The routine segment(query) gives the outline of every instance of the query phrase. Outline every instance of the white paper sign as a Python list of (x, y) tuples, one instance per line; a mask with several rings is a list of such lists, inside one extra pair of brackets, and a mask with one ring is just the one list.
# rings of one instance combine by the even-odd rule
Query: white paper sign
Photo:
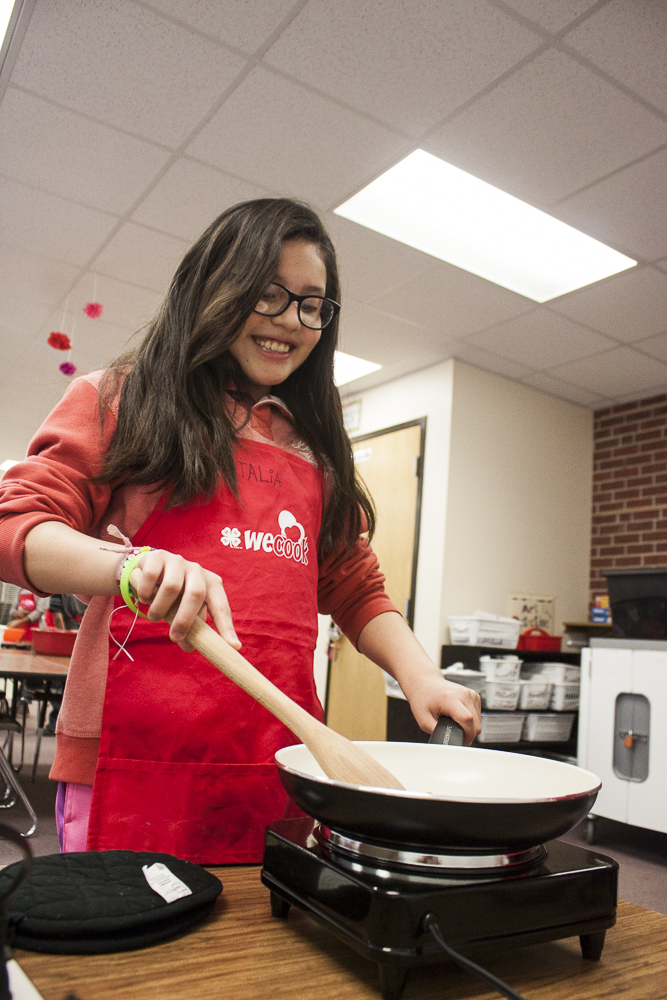
[(155, 863), (151, 866), (143, 865), (142, 870), (150, 887), (168, 903), (192, 894), (192, 890), (178, 878), (163, 863)]

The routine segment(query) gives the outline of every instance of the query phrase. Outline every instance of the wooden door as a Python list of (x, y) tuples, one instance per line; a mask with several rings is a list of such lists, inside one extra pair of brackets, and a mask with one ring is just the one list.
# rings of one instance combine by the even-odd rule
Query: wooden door
[[(424, 424), (420, 422), (353, 440), (353, 447), (357, 470), (371, 493), (377, 509), (377, 526), (372, 545), (386, 579), (385, 587), (392, 602), (411, 624), (413, 617), (415, 576)], [(382, 671), (359, 653), (344, 636), (335, 643), (334, 657), (330, 664), (327, 691), (327, 724), (350, 739), (385, 740), (387, 705)]]

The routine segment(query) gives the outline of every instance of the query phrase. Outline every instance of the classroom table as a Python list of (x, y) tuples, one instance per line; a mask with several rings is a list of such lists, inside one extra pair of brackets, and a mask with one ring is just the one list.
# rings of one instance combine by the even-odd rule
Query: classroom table
[[(26, 680), (31, 680), (33, 690), (37, 689), (40, 701), (40, 707), (37, 723), (35, 752), (32, 771), (32, 780), (35, 781), (36, 771), (48, 706), (51, 694), (51, 684), (54, 680), (66, 678), (70, 660), (70, 656), (54, 656), (35, 653), (31, 650), (0, 648), (0, 677), (14, 682), (9, 715), (13, 721), (16, 718), (22, 687)], [(31, 818), (32, 824), (30, 830), (24, 835), (29, 836), (36, 830), (37, 817), (22, 787), (13, 776), (13, 772), (21, 769), (12, 764), (13, 743), (10, 742), (7, 757), (3, 753), (0, 763), (0, 770), (4, 779), (23, 803)], [(1, 721), (8, 718), (0, 716), (0, 729), (9, 727), (1, 725)]]
[[(296, 1000), (379, 1000), (376, 967), (317, 925), (308, 915), (292, 908), (286, 921), (271, 917), (268, 891), (260, 882), (259, 866), (232, 866), (209, 869), (222, 880), (224, 890), (211, 916), (196, 929), (178, 939), (135, 951), (96, 956), (40, 954), (17, 949), (14, 956), (46, 1000), (184, 1000)], [(582, 959), (578, 937), (491, 954), (477, 953), (476, 958), (530, 1000), (596, 1000), (619, 997), (625, 1000), (663, 1000), (667, 995), (667, 916), (621, 901), (616, 926), (608, 930), (601, 961), (593, 962)], [(448, 963), (410, 970), (403, 1000), (498, 1000), (499, 994), (469, 974)]]
[(69, 667), (70, 657), (35, 653), (31, 650), (12, 649), (2, 647), (0, 651), (0, 677), (16, 680), (32, 677), (50, 679), (66, 677)]

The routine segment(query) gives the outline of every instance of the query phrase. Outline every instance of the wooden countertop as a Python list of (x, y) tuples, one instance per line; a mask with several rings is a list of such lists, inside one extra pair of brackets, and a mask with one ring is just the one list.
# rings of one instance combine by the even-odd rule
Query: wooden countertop
[(67, 676), (70, 660), (70, 656), (56, 656), (35, 653), (30, 650), (0, 649), (0, 676), (22, 677), (27, 675), (56, 677)]
[[(291, 908), (287, 922), (270, 916), (268, 891), (260, 882), (258, 867), (211, 868), (225, 886), (213, 915), (198, 929), (174, 941), (133, 952), (94, 956), (43, 955), (16, 949), (15, 957), (46, 1000), (209, 1000), (380, 1000), (376, 967), (316, 925), (307, 915)], [(667, 994), (667, 917), (622, 901), (616, 926), (609, 930), (600, 963), (582, 960), (578, 937), (476, 958), (530, 1000), (597, 1000), (622, 996), (626, 1000), (663, 1000)], [(498, 1000), (499, 994), (455, 966), (446, 964), (410, 970), (403, 1000)]]

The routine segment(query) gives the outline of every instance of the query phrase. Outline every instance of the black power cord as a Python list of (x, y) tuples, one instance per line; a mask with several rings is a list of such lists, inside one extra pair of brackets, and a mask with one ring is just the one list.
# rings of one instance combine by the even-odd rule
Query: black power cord
[(435, 915), (430, 912), (423, 917), (423, 929), (430, 933), (445, 954), (460, 966), (490, 985), (508, 1000), (526, 1000), (523, 996), (519, 994), (497, 977), (481, 966), (459, 953), (446, 943), (443, 936)]

